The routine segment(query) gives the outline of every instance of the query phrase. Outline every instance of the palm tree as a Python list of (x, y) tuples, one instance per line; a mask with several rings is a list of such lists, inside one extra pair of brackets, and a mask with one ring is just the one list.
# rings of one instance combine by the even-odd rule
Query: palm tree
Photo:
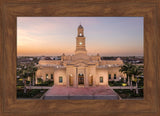
[(142, 66), (139, 66), (133, 65), (132, 69), (132, 73), (134, 76), (136, 84), (136, 94), (138, 94), (138, 77), (142, 75), (143, 73)]
[(122, 72), (127, 75), (128, 80), (128, 84), (130, 87), (130, 82), (131, 78), (130, 80), (131, 76), (131, 71), (133, 70), (131, 70), (133, 65), (131, 63), (127, 63), (122, 66), (121, 67), (119, 71)]

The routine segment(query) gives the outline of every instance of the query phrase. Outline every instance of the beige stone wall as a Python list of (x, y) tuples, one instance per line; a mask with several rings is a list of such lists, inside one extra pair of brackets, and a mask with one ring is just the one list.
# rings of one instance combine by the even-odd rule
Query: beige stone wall
[(72, 61), (76, 61), (79, 62), (79, 60), (89, 61), (89, 56), (88, 55), (83, 53), (80, 53), (72, 56)]
[[(108, 71), (104, 68), (97, 68), (96, 71), (96, 85), (108, 85)], [(103, 77), (103, 82), (101, 84), (100, 81), (100, 77)]]
[[(44, 82), (45, 80), (46, 82), (46, 74), (48, 74), (48, 79), (51, 79), (51, 74), (53, 74), (54, 80), (55, 85), (65, 85), (69, 86), (69, 76), (72, 76), (73, 78), (73, 86), (76, 87), (78, 86), (78, 75), (79, 73), (83, 73), (85, 78), (84, 77), (85, 85), (85, 86), (89, 86), (88, 85), (90, 81), (90, 77), (93, 76), (93, 86), (98, 85), (108, 85), (108, 79), (109, 81), (113, 80), (118, 81), (119, 79), (119, 77), (124, 77), (126, 78), (124, 74), (120, 72), (119, 71), (120, 67), (115, 67), (107, 68), (96, 68), (96, 67), (94, 64), (93, 66), (83, 67), (77, 67), (77, 69), (73, 66), (67, 66), (66, 69), (64, 68), (61, 69), (47, 68), (38, 69), (36, 73), (36, 78), (42, 78)], [(63, 83), (59, 83), (59, 76), (62, 76), (63, 78)], [(100, 83), (99, 78), (101, 75), (103, 77), (103, 83)], [(111, 74), (111, 79), (109, 79), (109, 74)], [(114, 74), (116, 74), (116, 79), (114, 79)], [(77, 71), (77, 76), (76, 73), (76, 69)]]
[(56, 65), (60, 65), (61, 64), (61, 60), (40, 60), (38, 64), (41, 65), (49, 65), (47, 66)]
[[(87, 53), (85, 46), (85, 37), (76, 37), (76, 48), (75, 53), (76, 55), (80, 53), (84, 54), (88, 54)], [(80, 44), (81, 43), (83, 44)]]
[(121, 60), (100, 60), (102, 61), (98, 64), (103, 65), (114, 65), (112, 64), (116, 65), (115, 64), (119, 65), (123, 65), (123, 61)]
[(63, 55), (61, 57), (62, 62), (63, 61), (71, 61), (72, 60), (72, 56), (68, 55), (67, 56)]
[(99, 56), (90, 56), (90, 60), (95, 61), (100, 61), (101, 59), (101, 57)]
[[(37, 83), (37, 78), (42, 78), (44, 82), (45, 80), (46, 82), (47, 77), (46, 79), (46, 74), (48, 74), (48, 79), (49, 79), (53, 80), (51, 78), (51, 74), (53, 74), (53, 78), (55, 86), (56, 85), (66, 85), (66, 69), (65, 68), (59, 69), (61, 68), (56, 69), (58, 68), (55, 68), (51, 67), (53, 68), (49, 67), (51, 68), (46, 68), (38, 69), (36, 72), (36, 85)], [(62, 76), (63, 78), (63, 82), (61, 83), (59, 83), (59, 76)]]
[[(36, 81), (38, 77), (39, 78), (42, 78), (44, 82), (45, 80), (46, 82), (46, 74), (48, 74), (48, 79), (51, 79), (51, 74), (53, 74), (54, 77), (54, 75), (54, 69), (52, 68), (41, 68), (43, 69), (38, 69), (36, 72)], [(53, 76), (53, 80), (54, 78)]]
[(76, 67), (71, 66), (67, 66), (66, 69), (66, 84), (69, 88), (70, 84), (69, 86), (69, 78), (71, 75), (72, 78), (74, 88), (75, 87), (77, 87), (77, 83), (78, 83), (76, 79)]
[(91, 79), (90, 81), (92, 75), (93, 77), (93, 86), (96, 86), (96, 66), (89, 66), (87, 69), (87, 74), (86, 74), (88, 78), (88, 83), (90, 83)]
[[(111, 74), (111, 80), (110, 78), (109, 81), (114, 80), (115, 81), (119, 81), (120, 78), (118, 77), (125, 77), (126, 78), (124, 74), (120, 72), (119, 71), (120, 67), (110, 67), (112, 68), (108, 68), (108, 78), (109, 78), (109, 74)], [(116, 74), (116, 79), (114, 79), (114, 74)]]
[[(65, 85), (69, 86), (69, 78), (72, 77), (73, 86), (76, 87), (78, 86), (78, 74), (80, 73), (84, 74), (84, 86), (87, 87), (91, 81), (91, 76), (93, 79), (93, 86), (100, 85), (108, 85), (108, 82), (109, 74), (111, 74), (111, 78), (109, 81), (113, 80), (118, 81), (119, 79), (119, 77), (124, 77), (124, 74), (120, 73), (119, 71), (120, 67), (111, 67), (114, 65), (123, 65), (123, 61), (119, 58), (116, 59), (118, 60), (101, 60), (99, 55), (94, 56), (90, 56), (82, 54), (78, 54), (71, 56), (66, 56), (63, 54), (61, 60), (40, 60), (39, 63), (39, 68), (36, 73), (36, 78), (41, 78), (41, 76), (43, 80), (46, 81), (46, 74), (48, 74), (48, 79), (51, 79), (51, 74), (55, 75), (54, 76), (54, 84), (57, 85)], [(96, 66), (104, 66), (106, 65), (113, 65), (110, 67), (96, 68)], [(61, 83), (59, 83), (59, 77), (62, 76), (63, 78), (63, 82)], [(103, 78), (103, 83), (100, 83), (100, 79), (101, 75)], [(56, 68), (58, 64), (59, 67), (60, 66), (64, 67), (66, 68)], [(114, 74), (116, 74), (116, 79), (114, 79)]]
[[(54, 81), (54, 85), (66, 85), (66, 80), (67, 82), (66, 77), (66, 69), (64, 68), (62, 69), (56, 69), (54, 73), (54, 78), (55, 76)], [(59, 77), (63, 77), (63, 82), (61, 84), (59, 81)]]

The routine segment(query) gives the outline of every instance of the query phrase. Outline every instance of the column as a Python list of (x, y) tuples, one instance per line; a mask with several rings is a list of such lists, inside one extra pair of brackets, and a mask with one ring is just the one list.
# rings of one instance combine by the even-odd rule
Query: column
[(93, 67), (93, 86), (96, 86), (96, 82), (97, 80), (96, 77), (97, 79), (96, 74), (96, 67)]
[(67, 66), (66, 69), (66, 87), (69, 87), (69, 77), (70, 67)]
[(35, 77), (36, 82), (35, 82), (37, 85), (38, 81), (37, 79), (39, 78)]
[(85, 78), (84, 86), (87, 87), (88, 87), (88, 83), (89, 85), (88, 80), (88, 72), (86, 68), (84, 68), (84, 80)]
[(96, 86), (96, 77), (94, 73), (93, 78), (93, 86)]
[(77, 89), (78, 85), (78, 73), (77, 75), (78, 71), (78, 69), (79, 68), (75, 67), (75, 76), (73, 80), (74, 80), (74, 87), (76, 87)]
[(70, 87), (69, 82), (69, 75), (67, 73), (66, 78), (66, 83), (67, 87)]

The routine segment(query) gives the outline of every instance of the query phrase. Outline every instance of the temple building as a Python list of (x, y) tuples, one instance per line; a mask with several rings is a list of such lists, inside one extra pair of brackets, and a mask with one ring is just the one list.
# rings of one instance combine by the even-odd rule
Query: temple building
[(122, 78), (126, 79), (126, 77), (120, 72), (119, 71), (120, 67), (124, 64), (122, 60), (119, 57), (115, 60), (102, 60), (99, 54), (98, 54), (94, 56), (90, 56), (87, 54), (86, 45), (85, 41), (86, 39), (84, 35), (84, 29), (81, 24), (78, 27), (78, 31), (76, 39), (76, 47), (74, 55), (66, 55), (63, 53), (61, 57), (61, 60), (53, 60), (45, 58), (40, 60), (38, 64), (38, 69), (36, 73), (36, 83), (37, 85), (38, 81), (40, 77), (43, 81), (49, 80), (53, 80), (54, 81), (54, 85), (61, 85), (69, 87), (84, 87), (102, 85), (108, 86), (108, 81), (114, 80), (117, 81)]

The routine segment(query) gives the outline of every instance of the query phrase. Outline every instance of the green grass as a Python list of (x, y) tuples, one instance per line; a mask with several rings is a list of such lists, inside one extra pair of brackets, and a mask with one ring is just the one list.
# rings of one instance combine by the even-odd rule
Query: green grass
[(127, 89), (114, 89), (115, 92), (122, 98), (143, 98), (144, 94), (143, 96), (143, 89), (139, 89), (139, 94), (136, 94), (136, 90), (134, 88), (133, 90)]
[(44, 90), (40, 89), (33, 89), (31, 90), (27, 89), (27, 91), (28, 92), (24, 93), (24, 89), (17, 89), (17, 98), (39, 98), (49, 89), (42, 89)]
[(49, 81), (51, 80), (47, 81), (46, 81), (42, 83), (34, 85), (37, 86), (53, 86), (54, 85), (54, 81)]
[(125, 82), (119, 81), (109, 81), (109, 86), (123, 86), (121, 85)]
[(16, 89), (21, 89), (25, 87), (20, 85), (19, 85), (15, 86), (18, 88)]

